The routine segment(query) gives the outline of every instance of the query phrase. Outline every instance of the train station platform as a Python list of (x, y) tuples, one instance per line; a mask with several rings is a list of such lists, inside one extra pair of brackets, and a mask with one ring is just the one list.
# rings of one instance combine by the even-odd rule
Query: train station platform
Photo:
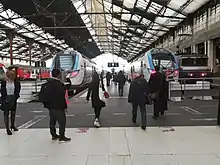
[(49, 134), (48, 129), (23, 129), (11, 136), (5, 135), (4, 130), (0, 130), (0, 165), (13, 165), (17, 164), (24, 165), (51, 165), (49, 164), (58, 165), (141, 165), (193, 165), (197, 164), (202, 165), (220, 165), (220, 143), (219, 139), (220, 133), (220, 128), (213, 126), (208, 127), (202, 126), (200, 127), (177, 127), (167, 128), (149, 127), (145, 132), (138, 128), (117, 128), (103, 128), (97, 129), (93, 128), (85, 129), (67, 129), (67, 135), (72, 138), (72, 141), (68, 143), (60, 143), (55, 141), (51, 141)]
[(18, 104), (18, 109), (16, 123), (20, 130), (11, 136), (7, 136), (5, 132), (2, 113), (0, 113), (0, 165), (8, 165), (17, 164), (26, 165), (30, 164), (35, 165), (39, 164), (46, 165), (50, 164), (81, 165), (163, 165), (184, 165), (186, 164), (191, 165), (198, 164), (205, 165), (209, 164), (216, 165), (220, 163), (220, 143), (219, 138), (220, 134), (220, 130), (216, 123), (218, 100), (212, 100), (207, 101), (197, 100), (185, 100), (181, 102), (168, 102), (168, 110), (165, 116), (156, 121), (152, 119), (153, 111), (152, 106), (147, 106), (147, 124), (148, 126), (146, 131), (141, 130), (139, 126), (141, 121), (139, 115), (138, 123), (134, 125), (131, 120), (132, 116), (131, 104), (128, 104), (127, 99), (129, 84), (125, 85), (123, 97), (119, 97), (117, 93), (117, 86), (113, 84), (109, 87), (106, 87), (111, 97), (107, 100), (107, 107), (103, 108), (100, 121), (102, 127), (98, 129), (93, 128), (94, 114), (90, 101), (87, 105), (85, 98), (86, 96), (86, 90), (77, 95), (69, 100), (67, 115), (67, 136), (72, 138), (72, 141), (68, 143), (61, 143), (51, 140), (48, 128), (49, 120), (48, 110), (44, 109), (40, 103)]

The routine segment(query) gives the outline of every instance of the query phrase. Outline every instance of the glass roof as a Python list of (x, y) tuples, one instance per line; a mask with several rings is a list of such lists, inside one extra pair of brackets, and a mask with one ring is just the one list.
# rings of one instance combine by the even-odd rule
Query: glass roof
[[(16, 34), (13, 40), (13, 55), (15, 59), (20, 58), (18, 59), (25, 60), (29, 60), (29, 53), (28, 46), (25, 39), (31, 39), (35, 42), (32, 46), (32, 59), (33, 61), (37, 61), (41, 59), (46, 59), (50, 57), (54, 52), (52, 54), (51, 50), (62, 50), (69, 47), (65, 42), (64, 40), (59, 40), (55, 38), (55, 37), (48, 33), (47, 33), (35, 24), (31, 23), (26, 19), (21, 17), (21, 16), (9, 9), (5, 10), (2, 4), (0, 4), (0, 26), (1, 24), (0, 33), (0, 57), (2, 58), (11, 56), (9, 54), (9, 41), (6, 35), (6, 30), (14, 30)], [(45, 45), (46, 47), (45, 51), (43, 56), (39, 45)]]
[[(170, 0), (166, 1), (156, 0), (86, 0), (88, 1), (80, 0), (72, 0), (73, 4), (76, 8), (78, 12), (81, 16), (89, 30), (91, 34), (97, 43), (101, 51), (110, 52), (120, 56), (126, 57), (127, 60), (136, 55), (148, 46), (149, 46), (154, 42), (161, 36), (168, 32), (170, 28), (175, 26), (181, 22), (182, 20), (186, 18), (188, 14), (193, 12), (209, 1), (210, 0)], [(89, 13), (91, 15), (88, 17)], [(118, 49), (120, 51), (115, 51)], [(115, 50), (113, 53), (112, 50)]]

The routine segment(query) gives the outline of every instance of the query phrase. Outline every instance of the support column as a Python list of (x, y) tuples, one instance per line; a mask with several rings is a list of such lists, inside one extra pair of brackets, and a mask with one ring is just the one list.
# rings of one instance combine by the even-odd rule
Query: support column
[(32, 64), (32, 53), (31, 49), (32, 51), (33, 40), (31, 39), (27, 39), (26, 42), (28, 44), (29, 48), (29, 63), (30, 67)]
[(190, 52), (194, 53), (198, 53), (198, 45), (192, 45), (191, 49), (192, 51)]
[(205, 41), (204, 44), (204, 54), (207, 55), (208, 54), (207, 41)]
[(46, 46), (42, 45), (40, 45), (41, 55), (42, 53), (41, 61), (44, 56), (45, 50), (46, 50)]
[(215, 72), (216, 66), (216, 53), (214, 52), (216, 52), (214, 44), (214, 41), (213, 40), (209, 40), (207, 41), (208, 45), (208, 64), (213, 72)]
[(13, 38), (15, 37), (15, 33), (13, 31), (10, 31), (6, 32), (6, 34), (9, 40), (10, 52), (10, 65), (13, 65), (13, 48), (12, 50), (13, 46)]
[(40, 48), (42, 56), (40, 59), (40, 69), (39, 73), (40, 71), (39, 75), (39, 79), (42, 79), (41, 74), (42, 70), (41, 67), (42, 65), (41, 64), (44, 57), (45, 49), (46, 51), (46, 46), (42, 45), (40, 45)]
[(185, 48), (183, 48), (182, 52), (185, 53), (187, 53), (187, 49)]

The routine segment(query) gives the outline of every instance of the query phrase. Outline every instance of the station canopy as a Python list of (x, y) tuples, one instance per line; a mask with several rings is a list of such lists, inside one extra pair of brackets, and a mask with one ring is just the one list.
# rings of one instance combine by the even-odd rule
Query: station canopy
[(176, 26), (187, 17), (188, 14), (194, 12), (203, 5), (210, 0), (72, 0), (75, 7), (89, 30), (95, 41), (100, 48), (104, 52), (110, 52), (126, 59), (129, 61), (133, 59), (142, 53), (149, 48), (151, 44), (155, 42), (161, 36), (170, 31), (169, 29)]
[(32, 46), (31, 51), (32, 59), (31, 57), (32, 62), (41, 60), (45, 60), (51, 58), (51, 55), (56, 52), (64, 49), (68, 47), (64, 40), (60, 40), (55, 38), (55, 37), (41, 29), (41, 28), (32, 23), (18, 14), (9, 9), (5, 9), (1, 3), (0, 6), (0, 58), (4, 59), (5, 58), (10, 58), (10, 49), (9, 34), (13, 32), (13, 42), (12, 44), (13, 58), (19, 60), (29, 61), (30, 57), (29, 56), (29, 47), (28, 42), (32, 42)]
[[(140, 55), (150, 47), (161, 36), (169, 32), (170, 28), (177, 26), (182, 21), (186, 18), (188, 14), (194, 12), (210, 0), (22, 0), (22, 4), (19, 0), (0, 0), (0, 56), (9, 58), (9, 42), (7, 35), (12, 29), (15, 33), (15, 37), (13, 40), (13, 54), (15, 58), (28, 60), (29, 56), (27, 40), (34, 40), (32, 51), (32, 60), (36, 61), (40, 59), (49, 59), (54, 52), (71, 48), (77, 50), (86, 56), (90, 58), (96, 57), (102, 53), (111, 53), (124, 58), (129, 61)], [(42, 55), (41, 46), (45, 47), (45, 51)]]

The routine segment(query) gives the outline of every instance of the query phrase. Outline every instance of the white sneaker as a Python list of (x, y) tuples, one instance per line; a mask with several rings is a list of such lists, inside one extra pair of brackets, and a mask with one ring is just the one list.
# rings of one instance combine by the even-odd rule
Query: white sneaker
[(97, 119), (95, 119), (94, 124), (95, 127), (99, 128), (100, 126), (99, 120)]

